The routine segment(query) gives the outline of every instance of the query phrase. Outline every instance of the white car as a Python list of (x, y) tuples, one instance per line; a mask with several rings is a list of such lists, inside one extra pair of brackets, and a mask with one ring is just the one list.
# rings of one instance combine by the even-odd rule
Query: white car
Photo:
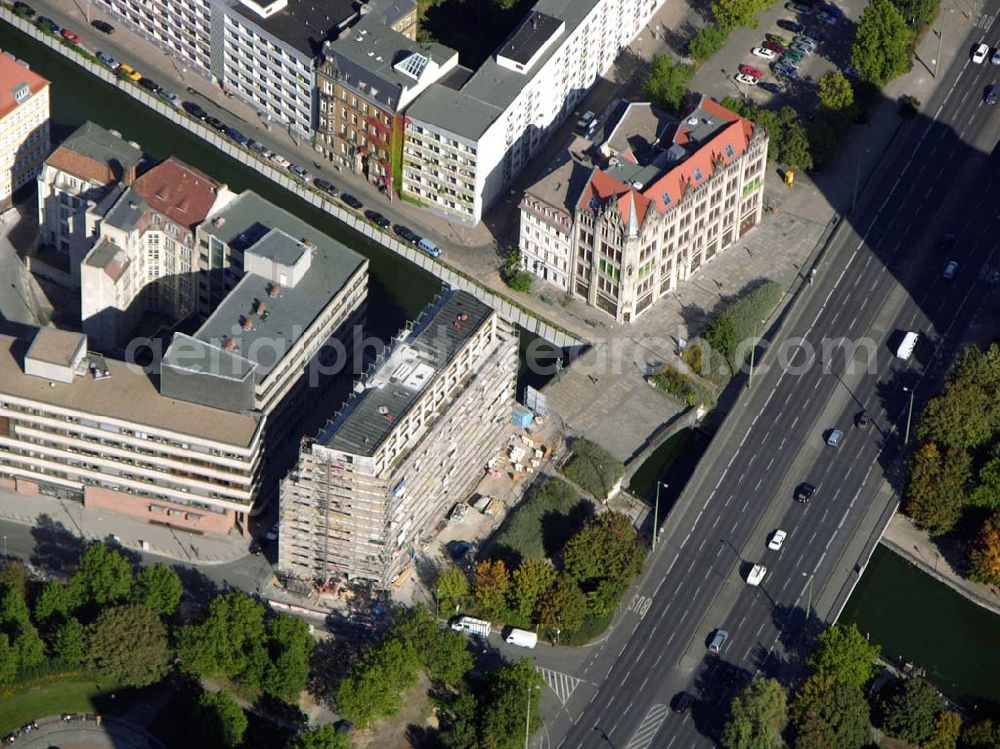
[(274, 163), (283, 168), (288, 169), (292, 163), (288, 159), (284, 157), (279, 154), (274, 154), (271, 158)]
[(749, 86), (754, 86), (758, 84), (758, 79), (752, 76), (740, 73), (742, 74), (736, 74), (735, 79), (738, 83), (743, 84)]
[(989, 47), (984, 43), (980, 43), (976, 48), (972, 56), (972, 62), (976, 64), (982, 64), (986, 59), (989, 54)]
[(748, 575), (747, 579), (747, 583), (752, 586), (759, 586), (766, 574), (767, 570), (765, 566), (759, 564), (755, 564)]
[(759, 57), (769, 60), (774, 60), (777, 55), (773, 50), (767, 48), (761, 47), (756, 47), (752, 49), (752, 54)]
[(777, 551), (781, 549), (783, 543), (787, 536), (787, 533), (783, 530), (778, 529), (774, 533), (768, 544), (768, 548), (771, 550)]
[(943, 271), (943, 277), (948, 280), (954, 279), (958, 269), (958, 262), (953, 260), (947, 263)]

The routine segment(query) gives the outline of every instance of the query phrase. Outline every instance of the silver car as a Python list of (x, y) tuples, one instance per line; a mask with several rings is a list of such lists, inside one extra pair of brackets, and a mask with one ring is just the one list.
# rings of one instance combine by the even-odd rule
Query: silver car
[(708, 647), (709, 652), (714, 653), (720, 653), (730, 634), (726, 630), (718, 629), (715, 633)]

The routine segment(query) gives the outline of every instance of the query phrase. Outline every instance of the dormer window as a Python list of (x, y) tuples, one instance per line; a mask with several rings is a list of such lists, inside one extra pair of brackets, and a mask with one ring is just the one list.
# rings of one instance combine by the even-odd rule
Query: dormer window
[(17, 104), (21, 104), (28, 99), (31, 95), (30, 87), (25, 83), (22, 83), (15, 86), (12, 91), (13, 96)]

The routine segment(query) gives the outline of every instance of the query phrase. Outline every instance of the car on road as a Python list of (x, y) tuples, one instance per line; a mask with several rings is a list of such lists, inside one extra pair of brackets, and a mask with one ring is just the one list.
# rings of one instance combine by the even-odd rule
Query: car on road
[(365, 218), (382, 229), (387, 229), (391, 226), (391, 222), (384, 216), (380, 213), (371, 209), (369, 209), (364, 212)]
[(300, 166), (292, 164), (288, 168), (288, 170), (297, 177), (307, 183), (312, 182), (312, 177), (306, 169)]
[(340, 200), (349, 207), (355, 210), (359, 210), (363, 207), (363, 203), (351, 194), (341, 193)]
[(754, 564), (749, 573), (746, 580), (747, 584), (751, 586), (759, 586), (766, 575), (768, 569), (764, 566), (759, 564)]
[(749, 86), (756, 86), (758, 82), (758, 79), (752, 76), (745, 74), (740, 73), (735, 75), (735, 79), (737, 83)]
[(321, 178), (314, 179), (314, 186), (330, 195), (335, 197), (339, 194), (339, 190), (330, 182)]
[(779, 83), (763, 81), (758, 84), (759, 88), (768, 92), (775, 94), (781, 93), (782, 89)]
[(54, 35), (59, 33), (60, 27), (52, 20), (44, 16), (39, 16), (34, 22), (41, 30)]
[(768, 548), (771, 550), (777, 551), (781, 549), (784, 541), (788, 534), (783, 530), (779, 529), (775, 530), (768, 544)]
[(808, 482), (803, 482), (796, 488), (794, 497), (797, 502), (808, 503), (816, 491), (816, 487)]
[(65, 39), (73, 44), (77, 45), (81, 43), (81, 40), (78, 34), (74, 31), (67, 28), (62, 28), (59, 34)]
[(216, 130), (222, 132), (226, 130), (227, 126), (222, 120), (213, 116), (209, 116), (205, 118), (204, 122), (211, 127)]
[(784, 6), (786, 10), (805, 16), (810, 16), (813, 12), (812, 6), (808, 4), (800, 2), (789, 2)]
[(158, 93), (161, 89), (160, 85), (152, 79), (147, 77), (141, 77), (138, 81), (138, 85), (154, 93)]
[(685, 691), (683, 691), (676, 694), (672, 699), (670, 705), (672, 711), (677, 714), (682, 714), (688, 712), (695, 699), (691, 694)]
[(984, 43), (979, 43), (975, 48), (972, 54), (972, 62), (976, 64), (982, 64), (986, 59), (989, 54), (989, 47)]
[(763, 48), (771, 50), (779, 55), (785, 51), (785, 47), (775, 42), (766, 41), (761, 44)]
[(136, 82), (142, 79), (142, 75), (136, 70), (129, 65), (124, 63), (119, 65), (117, 72), (118, 74), (123, 75), (130, 80)]
[(839, 429), (831, 429), (828, 433), (826, 440), (826, 445), (833, 447), (839, 447), (844, 437), (844, 432)]
[(871, 414), (866, 410), (862, 410), (855, 416), (855, 423), (857, 427), (865, 429), (869, 427), (871, 423)]
[(994, 50), (994, 51), (990, 59), (991, 65), (1000, 65), (1000, 46)]
[(730, 634), (726, 630), (718, 629), (715, 632), (708, 646), (709, 652), (716, 653), (720, 653)]
[(781, 76), (792, 79), (798, 79), (798, 71), (796, 67), (786, 62), (779, 62), (774, 65), (773, 69), (775, 73)]
[(752, 54), (758, 57), (763, 58), (767, 60), (774, 60), (777, 55), (775, 51), (764, 47), (756, 47), (752, 49)]
[(165, 89), (160, 89), (157, 93), (160, 98), (172, 105), (176, 107), (180, 106), (181, 102), (179, 96)]
[(946, 233), (939, 244), (938, 251), (947, 252), (953, 250), (957, 242), (957, 238), (955, 234), (951, 233)]
[(24, 17), (29, 18), (35, 15), (35, 11), (31, 6), (26, 3), (18, 1), (13, 4), (12, 8), (15, 14)]
[(273, 162), (279, 166), (283, 168), (287, 169), (291, 166), (291, 162), (286, 158), (279, 154), (275, 154), (270, 157)]
[(951, 260), (945, 266), (943, 272), (943, 278), (947, 280), (953, 280), (957, 272), (959, 266), (957, 261)]
[(995, 105), (998, 100), (998, 88), (997, 84), (990, 84), (986, 89), (984, 97), (984, 102), (989, 105)]
[(115, 27), (106, 21), (98, 19), (91, 22), (91, 26), (101, 32), (110, 35), (115, 31)]
[(248, 148), (267, 160), (271, 158), (275, 155), (268, 147), (256, 140), (250, 139), (247, 144)]
[(412, 229), (400, 224), (395, 224), (393, 227), (393, 231), (402, 239), (411, 244), (415, 244), (420, 240), (420, 236), (416, 234)]
[(777, 26), (782, 29), (794, 33), (800, 33), (806, 29), (802, 24), (790, 19), (779, 19), (777, 22)]
[(185, 111), (194, 118), (204, 121), (208, 116), (207, 112), (202, 107), (196, 103), (188, 101), (185, 101), (182, 106)]
[(119, 62), (113, 57), (104, 52), (98, 51), (96, 54), (97, 59), (106, 67), (112, 71), (118, 70)]
[(746, 64), (741, 64), (739, 67), (739, 73), (750, 76), (756, 79), (762, 78), (763, 73), (759, 70), (750, 65)]
[(240, 145), (246, 145), (249, 139), (239, 131), (231, 127), (227, 127), (224, 134), (231, 140)]

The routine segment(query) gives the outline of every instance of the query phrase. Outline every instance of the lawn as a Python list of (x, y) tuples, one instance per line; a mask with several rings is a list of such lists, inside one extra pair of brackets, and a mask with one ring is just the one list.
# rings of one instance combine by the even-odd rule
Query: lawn
[(0, 695), (0, 736), (5, 734), (31, 720), (67, 712), (97, 712), (96, 705), (102, 695), (107, 691), (95, 683), (93, 678), (75, 672), (63, 674), (54, 674), (5, 688)]

